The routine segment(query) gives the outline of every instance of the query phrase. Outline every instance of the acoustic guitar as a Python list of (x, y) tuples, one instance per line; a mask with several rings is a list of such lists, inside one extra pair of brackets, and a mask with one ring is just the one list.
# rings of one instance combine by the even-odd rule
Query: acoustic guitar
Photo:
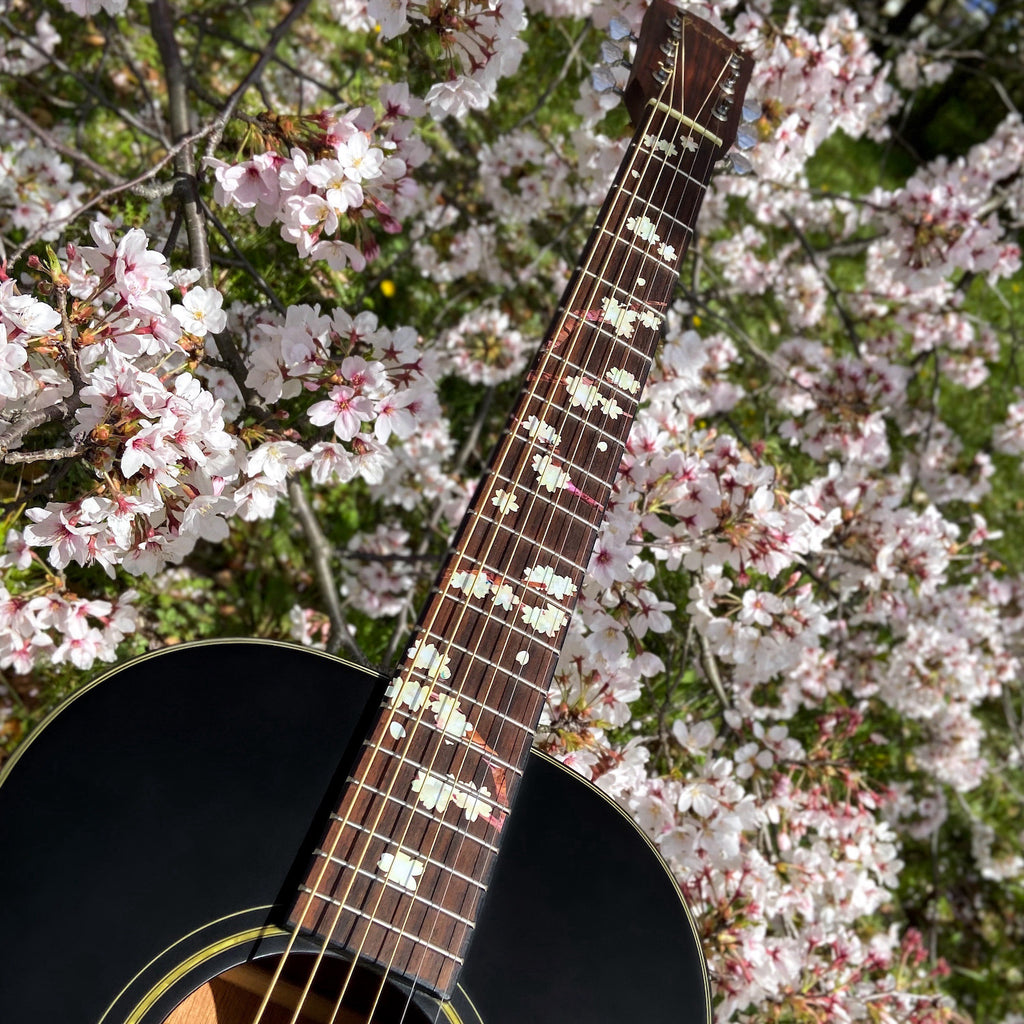
[(530, 745), (713, 165), (732, 145), (752, 61), (718, 30), (662, 0), (654, 0), (644, 22), (624, 97), (637, 130), (497, 449), (445, 560), (405, 658), (387, 680), (322, 653), (278, 643), (240, 640), (183, 646), (137, 660), (76, 691), (20, 748), (0, 778), (0, 1014), (3, 1024), (339, 1024), (437, 1021), (491, 1024), (709, 1023), (709, 984), (695, 926), (667, 869), (629, 818), (596, 789)]

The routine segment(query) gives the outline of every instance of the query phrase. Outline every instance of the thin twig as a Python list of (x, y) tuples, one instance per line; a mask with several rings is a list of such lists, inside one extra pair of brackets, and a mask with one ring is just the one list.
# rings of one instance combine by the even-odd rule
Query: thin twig
[(93, 160), (86, 154), (63, 144), (51, 133), (44, 129), (5, 96), (0, 95), (0, 108), (6, 115), (19, 123), (48, 148), (59, 153), (66, 158), (81, 165), (103, 180), (115, 186), (124, 186), (124, 180)]
[(267, 64), (273, 59), (277, 48), (294, 23), (303, 15), (310, 4), (312, 0), (297, 0), (289, 12), (275, 28), (271, 34), (259, 58), (249, 72), (230, 95), (219, 113), (212, 123), (210, 135), (205, 150), (204, 157), (212, 156), (220, 142), (223, 132), (235, 109), (247, 90), (262, 74)]
[(40, 449), (29, 451), (21, 451), (9, 452), (0, 457), (0, 461), (7, 464), (22, 463), (29, 463), (41, 461), (55, 461), (66, 459), (75, 458), (85, 453), (88, 449), (88, 445), (82, 444), (78, 444), (68, 447)]
[(796, 236), (814, 268), (820, 276), (841, 319), (855, 353), (860, 355), (860, 340), (853, 320), (843, 304), (837, 287), (826, 270), (822, 268), (818, 261), (817, 254), (810, 242), (788, 211), (782, 210), (781, 215)]
[(314, 572), (331, 625), (327, 648), (330, 653), (336, 653), (342, 645), (357, 662), (365, 667), (370, 667), (370, 663), (352, 637), (340, 602), (338, 585), (331, 568), (332, 546), (323, 532), (299, 480), (291, 479), (288, 485), (290, 500), (305, 534), (313, 564)]

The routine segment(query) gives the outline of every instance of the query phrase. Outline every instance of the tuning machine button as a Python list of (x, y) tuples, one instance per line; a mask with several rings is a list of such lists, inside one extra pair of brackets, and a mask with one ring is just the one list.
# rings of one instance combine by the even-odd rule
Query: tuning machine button
[(759, 140), (759, 135), (757, 130), (752, 124), (742, 124), (738, 126), (735, 139), (737, 147), (741, 150), (749, 150), (753, 148)]
[(613, 42), (609, 40), (604, 40), (601, 44), (600, 54), (602, 63), (609, 66), (619, 66), (630, 67), (631, 63), (626, 57), (622, 49)]
[(594, 68), (591, 74), (591, 84), (595, 92), (600, 93), (614, 92), (621, 95), (623, 91), (619, 85), (613, 72), (611, 67), (605, 64)]
[(622, 17), (616, 15), (610, 19), (608, 27), (608, 34), (612, 41), (617, 42), (627, 39), (635, 43), (639, 41), (637, 36), (632, 32), (629, 23)]
[(716, 164), (716, 170), (728, 173), (732, 173), (740, 176), (752, 173), (753, 166), (750, 160), (742, 153), (732, 151)]
[(741, 108), (741, 120), (748, 123), (759, 120), (762, 115), (762, 107), (761, 102), (753, 99), (746, 99)]

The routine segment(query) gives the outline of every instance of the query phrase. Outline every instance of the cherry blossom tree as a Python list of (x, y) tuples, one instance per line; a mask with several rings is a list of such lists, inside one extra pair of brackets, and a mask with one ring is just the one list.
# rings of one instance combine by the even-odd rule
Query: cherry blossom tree
[[(1024, 436), (1020, 230), (1024, 217), (1024, 96), (1012, 13), (979, 6), (724, 3), (694, 5), (755, 56), (747, 153), (714, 177), (547, 702), (538, 743), (619, 800), (658, 847), (692, 907), (709, 961), (719, 1021), (1024, 1021), (1017, 943), (1024, 939), (1021, 479)], [(0, 728), (7, 753), (99, 664), (196, 637), (257, 634), (325, 647), (367, 665), (393, 662), (501, 428), (519, 380), (621, 157), (629, 129), (617, 94), (592, 80), (609, 26), (639, 28), (642, 0), (464, 0), (463, 4), (345, 0), (213, 4), (197, 0), (10, 0), (0, 6), (0, 436), (4, 552), (0, 559)]]

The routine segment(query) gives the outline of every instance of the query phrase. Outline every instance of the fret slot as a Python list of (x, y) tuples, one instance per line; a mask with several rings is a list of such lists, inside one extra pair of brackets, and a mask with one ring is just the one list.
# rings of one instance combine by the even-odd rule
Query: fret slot
[[(458, 871), (443, 862), (426, 856), (427, 863), (448, 873), (471, 886), (477, 888), (482, 892), (486, 892), (487, 886), (472, 876)], [(314, 856), (323, 858), (340, 867), (348, 867), (345, 862), (323, 850), (319, 848), (314, 851)], [(371, 835), (375, 835), (355, 823), (347, 822), (344, 827)], [(336, 815), (332, 815), (331, 820), (339, 821)], [(406, 850), (407, 853), (415, 854), (418, 852)]]
[[(353, 914), (373, 925), (379, 925), (403, 939), (412, 939), (425, 948), (440, 953), (459, 964), (463, 963), (459, 956), (450, 956), (449, 952), (441, 946), (436, 946), (417, 936), (408, 932), (404, 932), (395, 925), (387, 921), (379, 921), (371, 914), (332, 896), (326, 896), (322, 893), (315, 892), (307, 886), (301, 886), (299, 890), (307, 895)], [(427, 903), (431, 909), (447, 915), (463, 924), (468, 925), (473, 924), (444, 909), (418, 897), (414, 896), (416, 902)]]
[[(375, 962), (387, 970), (396, 971), (434, 991), (441, 993), (451, 990), (458, 970), (462, 965), (470, 929), (463, 925), (437, 929), (441, 918), (436, 912), (422, 912), (411, 915), (403, 927), (368, 916), (347, 902), (340, 905), (307, 886), (302, 886), (296, 904), (296, 910), (304, 911), (309, 907), (317, 921), (332, 921), (330, 941), (339, 947), (358, 950), (360, 959)], [(323, 939), (329, 937), (316, 928), (302, 928)]]
[[(445, 783), (464, 796), (476, 798), (479, 794), (457, 778), (450, 778), (448, 770), (452, 765), (442, 766), (430, 765), (413, 760), (401, 752), (384, 747), (374, 746), (373, 748), (392, 758), (399, 759), (403, 766), (408, 766), (444, 779)], [(521, 777), (521, 767), (509, 763), (495, 755), (463, 743), (453, 744), (453, 748), (467, 750), (478, 756), (484, 763), (492, 761), (500, 767)], [(401, 803), (408, 809), (409, 804), (389, 793), (385, 793), (372, 789), (364, 780), (360, 784), (381, 795)], [(508, 813), (508, 809), (492, 798), (484, 798), (496, 810), (503, 813)], [(421, 808), (413, 806), (418, 813)], [(437, 733), (435, 729), (431, 728), (431, 732)], [(498, 848), (492, 847), (495, 852)]]

